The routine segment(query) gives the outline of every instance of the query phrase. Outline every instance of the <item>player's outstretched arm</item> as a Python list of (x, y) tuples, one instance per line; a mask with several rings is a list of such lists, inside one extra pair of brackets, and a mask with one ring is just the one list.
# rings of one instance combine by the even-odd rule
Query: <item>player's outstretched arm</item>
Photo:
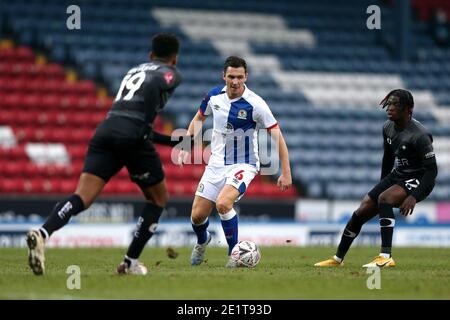
[(204, 122), (205, 121), (207, 117), (204, 115), (199, 111), (197, 111), (197, 112), (191, 121), (189, 126), (187, 130), (187, 135), (194, 136), (194, 139), (197, 134), (201, 133), (202, 126), (200, 124)]
[[(202, 123), (208, 118), (199, 111), (197, 111), (197, 112), (191, 121), (188, 127), (187, 131), (187, 135), (191, 137), (192, 140), (194, 140), (196, 136), (202, 132)], [(186, 163), (189, 156), (190, 152), (186, 150), (181, 150), (178, 155), (178, 165), (182, 166), (184, 162), (185, 163)]]
[(292, 184), (291, 169), (290, 165), (288, 149), (286, 143), (279, 127), (277, 126), (269, 131), (270, 134), (276, 143), (277, 143), (278, 147), (279, 156), (281, 164), (281, 174), (278, 179), (277, 184), (281, 191), (287, 190)]
[(174, 137), (167, 135), (159, 133), (160, 132), (153, 131), (152, 140), (153, 142), (158, 144), (165, 145), (173, 147), (177, 146), (183, 140), (181, 136), (179, 137)]

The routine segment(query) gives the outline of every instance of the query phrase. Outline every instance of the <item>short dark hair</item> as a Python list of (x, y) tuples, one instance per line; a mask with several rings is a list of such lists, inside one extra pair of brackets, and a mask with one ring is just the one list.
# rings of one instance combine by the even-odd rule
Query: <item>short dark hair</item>
[(156, 57), (163, 58), (169, 58), (174, 55), (178, 54), (180, 45), (180, 43), (176, 35), (171, 33), (159, 33), (152, 37), (152, 50)]
[(239, 57), (235, 56), (230, 56), (225, 60), (224, 67), (224, 73), (226, 73), (228, 67), (238, 68), (242, 66), (247, 74), (247, 64), (245, 60)]
[(402, 109), (406, 107), (410, 108), (412, 110), (414, 107), (414, 100), (412, 95), (408, 90), (402, 89), (396, 89), (391, 91), (386, 95), (386, 96), (380, 103), (383, 109), (384, 108), (388, 105), (388, 101), (391, 96), (394, 96), (399, 98), (399, 102)]

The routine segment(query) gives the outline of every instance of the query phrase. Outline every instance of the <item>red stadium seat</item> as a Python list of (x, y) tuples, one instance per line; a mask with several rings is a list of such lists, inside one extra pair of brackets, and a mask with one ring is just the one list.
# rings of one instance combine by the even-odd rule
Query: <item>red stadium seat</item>
[(171, 195), (177, 196), (184, 195), (188, 194), (188, 189), (186, 189), (185, 184), (182, 183), (178, 181), (174, 180), (168, 187), (169, 193)]
[(159, 155), (163, 163), (171, 161), (171, 158), (172, 148), (167, 146), (162, 146), (156, 145), (156, 148)]
[(34, 177), (39, 176), (41, 175), (41, 171), (40, 167), (36, 164), (30, 161), (28, 161), (24, 167), (24, 172), (27, 177)]
[(55, 109), (59, 108), (62, 102), (61, 101), (62, 97), (60, 95), (54, 94), (46, 94), (46, 95), (42, 97), (41, 103), (40, 107), (44, 109)]
[(0, 182), (0, 186), (2, 193), (20, 193), (24, 192), (24, 187), (23, 189), (24, 183), (24, 179), (15, 178), (13, 179), (1, 179)]
[(117, 184), (112, 181), (108, 182), (102, 191), (102, 194), (115, 194), (117, 189)]
[(79, 106), (80, 102), (80, 97), (79, 97), (76, 95), (61, 95), (60, 105), (60, 109), (61, 108), (68, 110), (77, 110)]
[(62, 181), (61, 179), (59, 186), (58, 186), (60, 193), (67, 194), (73, 193), (76, 189), (78, 183), (78, 179), (63, 179)]
[(7, 177), (12, 177), (12, 178), (16, 177), (25, 176), (25, 163), (22, 161), (11, 161), (1, 164), (2, 166), (1, 172)]
[(22, 98), (23, 98), (20, 94), (14, 93), (15, 94), (10, 94), (5, 96), (2, 102), (2, 107), (7, 108), (11, 110), (11, 109), (19, 107), (21, 104)]
[(21, 99), (21, 106), (27, 109), (36, 109), (40, 106), (42, 102), (41, 103), (42, 96), (38, 94), (24, 94), (24, 95)]
[(53, 78), (64, 77), (64, 71), (63, 67), (57, 64), (49, 64), (43, 66), (40, 71), (48, 78)]
[(77, 144), (73, 145), (70, 145), (66, 147), (67, 150), (72, 160), (72, 161), (77, 160), (84, 160), (87, 150), (87, 145)]
[(78, 177), (82, 172), (84, 166), (84, 162), (82, 161), (73, 161), (72, 164), (73, 175), (77, 176), (78, 179)]
[(122, 194), (137, 194), (141, 193), (141, 191), (138, 186), (134, 183), (128, 180), (124, 180), (120, 179), (122, 180), (116, 180), (114, 183), (116, 184), (115, 189), (115, 193)]
[(24, 145), (19, 145), (10, 149), (9, 150), (9, 155), (11, 160), (28, 159), (28, 156), (25, 150), (25, 149)]

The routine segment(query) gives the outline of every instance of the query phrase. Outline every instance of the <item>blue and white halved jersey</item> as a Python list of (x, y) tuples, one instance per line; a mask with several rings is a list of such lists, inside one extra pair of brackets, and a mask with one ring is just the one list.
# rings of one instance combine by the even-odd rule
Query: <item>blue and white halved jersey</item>
[(270, 129), (276, 126), (277, 122), (267, 104), (262, 98), (246, 87), (241, 97), (230, 100), (226, 92), (226, 86), (220, 86), (213, 89), (204, 97), (200, 106), (199, 110), (202, 115), (206, 116), (212, 113), (213, 117), (213, 128), (211, 146), (211, 156), (209, 160), (209, 165), (217, 166), (230, 165), (240, 163), (245, 163), (256, 166), (259, 171), (258, 140), (258, 129)]

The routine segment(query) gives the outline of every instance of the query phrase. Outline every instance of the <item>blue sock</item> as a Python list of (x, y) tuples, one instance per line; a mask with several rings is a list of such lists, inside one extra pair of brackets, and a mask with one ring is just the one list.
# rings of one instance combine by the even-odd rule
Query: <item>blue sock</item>
[(197, 236), (197, 242), (198, 244), (202, 244), (206, 242), (207, 240), (207, 229), (209, 225), (209, 219), (205, 219), (207, 220), (203, 223), (199, 225), (196, 225), (192, 223), (192, 227)]
[(238, 217), (233, 208), (231, 211), (224, 215), (220, 215), (222, 227), (229, 247), (228, 254), (229, 255), (231, 255), (231, 252), (234, 246), (237, 244), (238, 240)]

